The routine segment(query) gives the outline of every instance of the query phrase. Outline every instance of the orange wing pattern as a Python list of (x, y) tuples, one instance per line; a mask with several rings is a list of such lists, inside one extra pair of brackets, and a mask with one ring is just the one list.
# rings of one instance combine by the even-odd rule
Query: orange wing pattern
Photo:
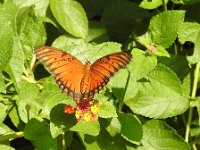
[(78, 59), (71, 55), (65, 52), (55, 48), (46, 46), (39, 46), (34, 49), (36, 56), (39, 59), (45, 64), (54, 75), (57, 83), (61, 89), (69, 95), (74, 98), (79, 97), (81, 96), (80, 89), (80, 83), (83, 76), (83, 72), (82, 71), (83, 65)]
[(34, 49), (37, 57), (39, 59), (47, 66), (54, 75), (56, 79), (57, 83), (62, 90), (75, 99), (88, 98), (93, 98), (95, 93), (97, 93), (109, 82), (109, 78), (113, 76), (115, 72), (124, 67), (131, 61), (132, 55), (128, 53), (124, 52), (120, 52), (111, 54), (103, 57), (94, 62), (91, 66), (89, 61), (84, 65), (75, 57), (65, 52), (58, 49), (46, 46), (39, 46)]
[(129, 53), (123, 52), (117, 52), (119, 53), (114, 53), (103, 57), (99, 59), (92, 64), (90, 68), (90, 81), (89, 83), (87, 92), (89, 97), (93, 97), (95, 93), (97, 93), (109, 82), (109, 78), (113, 76), (115, 72), (116, 72), (120, 69), (125, 67), (130, 61), (132, 57), (133, 56)]

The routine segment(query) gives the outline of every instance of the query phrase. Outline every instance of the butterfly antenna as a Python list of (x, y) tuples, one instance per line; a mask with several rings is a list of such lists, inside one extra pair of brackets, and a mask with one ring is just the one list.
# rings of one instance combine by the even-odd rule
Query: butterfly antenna
[(105, 46), (108, 46), (108, 44), (106, 44), (102, 46), (97, 52), (98, 53), (93, 54), (90, 58), (89, 60), (95, 56), (93, 55), (97, 55)]
[[(77, 45), (76, 43), (72, 42), (71, 41), (72, 44)], [(87, 60), (87, 59), (84, 54), (84, 59)]]

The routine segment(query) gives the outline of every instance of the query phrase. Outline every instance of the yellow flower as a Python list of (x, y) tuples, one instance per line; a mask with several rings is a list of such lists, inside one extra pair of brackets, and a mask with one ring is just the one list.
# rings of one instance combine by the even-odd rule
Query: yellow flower
[(82, 114), (82, 110), (76, 110), (75, 115), (76, 118), (79, 119), (81, 118), (83, 113)]
[(84, 115), (84, 120), (87, 122), (91, 121), (91, 118), (92, 116), (90, 112), (86, 112)]
[(100, 107), (99, 109), (98, 105), (94, 105), (92, 106), (91, 107), (91, 112), (95, 114), (99, 112), (100, 111)]

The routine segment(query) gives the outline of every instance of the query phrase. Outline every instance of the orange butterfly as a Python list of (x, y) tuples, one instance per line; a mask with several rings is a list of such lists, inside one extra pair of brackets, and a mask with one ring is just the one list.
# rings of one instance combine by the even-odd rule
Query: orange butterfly
[(39, 46), (34, 49), (37, 58), (41, 60), (50, 70), (54, 75), (57, 83), (62, 90), (75, 99), (79, 100), (85, 98), (93, 98), (95, 93), (98, 93), (108, 82), (110, 77), (121, 68), (125, 67), (130, 61), (133, 56), (129, 53), (123, 52), (119, 52), (108, 55), (101, 58), (97, 60), (92, 64), (88, 61), (84, 64), (75, 57), (59, 49), (47, 46)]

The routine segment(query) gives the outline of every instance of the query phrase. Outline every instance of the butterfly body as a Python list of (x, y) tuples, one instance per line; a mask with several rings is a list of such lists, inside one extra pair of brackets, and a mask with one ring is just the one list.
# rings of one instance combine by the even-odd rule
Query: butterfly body
[(57, 83), (62, 91), (65, 92), (72, 97), (79, 100), (85, 98), (93, 98), (95, 93), (97, 93), (109, 82), (109, 78), (113, 76), (115, 72), (122, 68), (129, 63), (132, 57), (130, 53), (122, 52), (114, 53), (103, 57), (97, 60), (92, 64), (88, 61), (84, 64), (75, 57), (59, 49), (47, 46), (39, 46), (34, 49), (37, 57), (39, 59), (47, 66), (54, 75)]
[(90, 69), (90, 64), (91, 64), (88, 60), (83, 67), (83, 76), (80, 83), (80, 91), (82, 95), (87, 91), (89, 83)]

